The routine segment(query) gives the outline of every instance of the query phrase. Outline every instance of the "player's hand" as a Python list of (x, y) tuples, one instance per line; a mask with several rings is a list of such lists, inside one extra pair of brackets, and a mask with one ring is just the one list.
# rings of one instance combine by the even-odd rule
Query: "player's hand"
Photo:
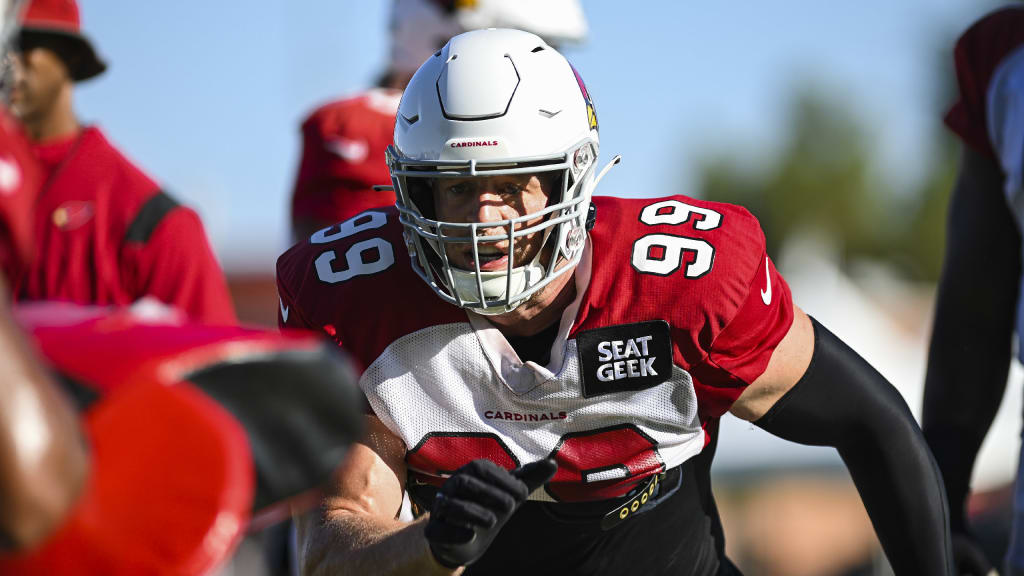
[(441, 565), (452, 568), (470, 564), (480, 558), (506, 522), (531, 493), (550, 479), (556, 472), (557, 466), (553, 459), (542, 459), (509, 471), (486, 459), (477, 459), (461, 467), (443, 484), (434, 501), (425, 533), (434, 557)]
[(998, 576), (997, 572), (988, 560), (984, 553), (971, 536), (967, 534), (953, 532), (952, 537), (952, 543), (954, 560), (956, 567), (956, 575), (961, 576)]

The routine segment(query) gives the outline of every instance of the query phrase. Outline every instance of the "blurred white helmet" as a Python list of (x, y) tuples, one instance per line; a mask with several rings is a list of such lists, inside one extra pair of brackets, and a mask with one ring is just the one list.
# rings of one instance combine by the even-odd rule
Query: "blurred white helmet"
[(560, 46), (566, 43), (580, 43), (585, 40), (588, 32), (588, 26), (579, 0), (456, 0), (455, 18), (465, 30), (488, 28), (512, 28), (530, 32), (542, 37), (549, 45)]
[(391, 38), (389, 67), (400, 74), (411, 74), (449, 39), (465, 30), (449, 11), (434, 0), (393, 0), (390, 20), (390, 30)]
[[(482, 314), (506, 313), (579, 262), (584, 243), (599, 144), (597, 118), (589, 95), (578, 74), (565, 58), (534, 34), (506, 28), (471, 31), (453, 38), (419, 68), (404, 93), (396, 119), (394, 142), (387, 155), (401, 220), (414, 270), (443, 300)], [(545, 209), (526, 216), (486, 224), (442, 222), (435, 220), (431, 179), (557, 172), (560, 177)], [(481, 271), (477, 249), (482, 243), (514, 242), (542, 231), (544, 246), (530, 262), (515, 262), (511, 245), (507, 270)], [(474, 270), (462, 270), (449, 263), (446, 248), (449, 244), (473, 244)], [(484, 229), (504, 229), (501, 235), (479, 236)], [(525, 222), (544, 216), (542, 223), (526, 227)]]
[(452, 37), (467, 30), (487, 28), (514, 28), (538, 34), (550, 44), (579, 43), (585, 40), (588, 26), (579, 0), (393, 0), (390, 19), (391, 39), (390, 69), (401, 74), (410, 74)]

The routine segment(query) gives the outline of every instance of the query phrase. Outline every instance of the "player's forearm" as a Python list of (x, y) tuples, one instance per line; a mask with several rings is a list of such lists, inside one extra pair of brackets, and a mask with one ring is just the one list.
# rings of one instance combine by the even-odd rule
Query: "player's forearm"
[(300, 523), (301, 571), (304, 576), (369, 575), (447, 576), (460, 574), (463, 569), (450, 570), (441, 566), (434, 560), (424, 535), (425, 517), (411, 523), (367, 517), (345, 512), (331, 512), (325, 517), (315, 513), (305, 517), (305, 531)]
[(74, 411), (24, 342), (24, 337), (17, 329), (4, 310), (0, 310), (0, 430), (0, 462), (5, 463), (0, 472), (0, 548), (23, 548), (37, 544), (57, 528), (77, 499), (88, 469), (88, 457)]
[[(1003, 319), (980, 313), (976, 309), (992, 306), (996, 299), (989, 297), (978, 300), (963, 295), (960, 287), (944, 282), (940, 289), (935, 323), (930, 348), (922, 415), (922, 429), (942, 474), (950, 506), (950, 520), (953, 531), (962, 532), (966, 529), (964, 509), (976, 456), (1001, 404), (1010, 365), (1013, 315), (1005, 312), (1014, 309), (1011, 302), (1003, 307)], [(977, 306), (964, 307), (963, 302), (978, 302)]]
[(945, 497), (941, 477), (922, 435), (900, 395), (879, 373), (826, 329), (815, 322), (815, 348), (811, 363), (803, 377), (757, 424), (773, 434), (795, 442), (836, 447), (850, 471), (884, 549), (897, 575), (910, 574), (952, 574), (951, 554)]
[(1012, 335), (1020, 280), (1020, 235), (1002, 193), (1002, 174), (993, 160), (965, 146), (960, 175), (952, 195), (949, 211), (947, 246), (936, 301), (935, 320), (930, 346), (921, 426), (942, 472), (951, 507), (950, 518), (954, 531), (964, 531), (964, 504), (976, 455), (1001, 403), (1010, 363)]

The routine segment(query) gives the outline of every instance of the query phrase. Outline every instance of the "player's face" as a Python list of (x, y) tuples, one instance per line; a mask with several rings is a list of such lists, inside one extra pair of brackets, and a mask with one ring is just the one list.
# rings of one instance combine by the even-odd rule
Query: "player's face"
[[(438, 220), (457, 223), (485, 223), (498, 222), (533, 214), (543, 209), (548, 203), (550, 191), (546, 183), (551, 180), (533, 174), (452, 179), (440, 179), (435, 182), (434, 189), (435, 212)], [(497, 242), (479, 243), (480, 271), (499, 271), (508, 269), (509, 241), (504, 240)], [(543, 231), (516, 238), (514, 245), (513, 266), (520, 266), (534, 258), (543, 244)], [(448, 244), (447, 254), (451, 265), (466, 270), (474, 270), (475, 266), (472, 243)], [(486, 236), (509, 234), (506, 226), (480, 229), (479, 234)], [(516, 230), (539, 224), (545, 217), (541, 216), (516, 225)]]
[(67, 68), (54, 51), (43, 47), (26, 47), (15, 55), (13, 70), (13, 88), (10, 96), (12, 111), (24, 122), (31, 123), (43, 120), (56, 106), (63, 86), (71, 80)]

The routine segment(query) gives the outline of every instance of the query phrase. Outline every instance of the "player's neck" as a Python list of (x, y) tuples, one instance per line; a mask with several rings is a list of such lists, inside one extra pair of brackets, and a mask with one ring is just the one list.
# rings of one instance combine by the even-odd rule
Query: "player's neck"
[(576, 290), (574, 278), (574, 270), (567, 270), (535, 295), (512, 311), (505, 314), (487, 317), (505, 336), (530, 336), (538, 333), (552, 324), (559, 321), (564, 311), (572, 302), (576, 295)]
[(46, 142), (70, 137), (78, 133), (81, 127), (69, 102), (65, 103), (59, 103), (48, 113), (33, 121), (26, 121), (25, 126), (30, 138), (36, 142)]

